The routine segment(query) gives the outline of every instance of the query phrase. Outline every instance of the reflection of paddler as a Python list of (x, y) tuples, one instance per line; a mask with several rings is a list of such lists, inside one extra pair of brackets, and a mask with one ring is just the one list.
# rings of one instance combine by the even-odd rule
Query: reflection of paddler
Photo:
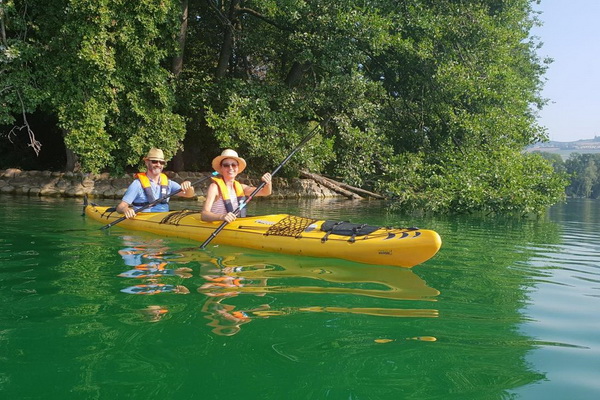
[(166, 315), (169, 311), (166, 307), (155, 305), (149, 305), (144, 309), (140, 310), (141, 313), (148, 322), (158, 322), (162, 317)]
[[(242, 278), (236, 275), (243, 270), (243, 266), (228, 267), (227, 263), (235, 263), (236, 255), (230, 256), (228, 255), (223, 257), (211, 257), (207, 262), (200, 262), (200, 274), (206, 281), (202, 286), (198, 288), (198, 292), (202, 293), (208, 296), (233, 296), (239, 293), (237, 290), (233, 291), (228, 289), (241, 289), (249, 283)], [(266, 281), (262, 283), (267, 284)]]
[(169, 264), (165, 262), (161, 263), (154, 262), (150, 263), (137, 265), (134, 269), (119, 274), (120, 277), (135, 278), (150, 278), (162, 276), (179, 276), (183, 278), (187, 278), (191, 277), (191, 268), (181, 267), (174, 270), (165, 268)]
[(148, 284), (146, 285), (137, 285), (126, 288), (121, 290), (123, 293), (152, 295), (162, 293), (167, 293), (171, 292), (181, 294), (188, 294), (189, 290), (184, 286), (179, 285), (161, 284)]
[(143, 270), (133, 269), (122, 273), (118, 275), (119, 277), (134, 278), (151, 278), (161, 276), (175, 276), (174, 270), (166, 269), (168, 270), (159, 270), (155, 269)]
[(129, 248), (125, 248), (118, 251), (119, 255), (135, 255), (144, 253), (147, 249), (143, 247), (127, 247)]
[(165, 262), (160, 263), (156, 262), (150, 262), (152, 263), (140, 264), (135, 267), (135, 268), (139, 270), (148, 270), (152, 269), (157, 270), (164, 270), (165, 268), (168, 264)]
[[(233, 296), (241, 293), (241, 292), (254, 294), (258, 296), (264, 296), (263, 288), (267, 285), (266, 279), (259, 278), (251, 280), (238, 276), (245, 267), (224, 267), (216, 271), (214, 267), (208, 271), (201, 266), (201, 270), (204, 269), (204, 272), (210, 272), (201, 275), (206, 281), (203, 285), (198, 288), (198, 292), (212, 297), (229, 296)], [(219, 275), (214, 274), (219, 272)]]
[(159, 250), (150, 250), (147, 248), (127, 247), (118, 251), (119, 255), (124, 256), (139, 255), (142, 257), (152, 259), (162, 259), (179, 257), (180, 255), (176, 253), (170, 253), (165, 251)]
[(203, 278), (207, 281), (202, 286), (198, 288), (198, 292), (202, 293), (206, 295), (215, 297), (220, 296), (233, 296), (239, 294), (239, 291), (226, 291), (222, 289), (234, 288), (238, 289), (244, 286), (242, 282), (243, 278), (239, 278), (230, 276), (210, 276), (204, 275)]
[(160, 252), (155, 252), (144, 254), (142, 254), (142, 257), (146, 259), (157, 260), (170, 260), (172, 259), (181, 257), (181, 255), (182, 254), (165, 251), (158, 251)]
[[(198, 292), (208, 296), (208, 299), (201, 310), (209, 315), (204, 317), (211, 321), (206, 325), (214, 327), (213, 333), (224, 336), (230, 336), (235, 334), (240, 331), (240, 326), (251, 321), (250, 313), (256, 311), (265, 310), (269, 309), (269, 305), (265, 304), (249, 310), (235, 310), (235, 306), (220, 303), (226, 298), (230, 298), (239, 294), (251, 282), (245, 280), (245, 278), (236, 275), (242, 271), (244, 267), (240, 266), (230, 267), (226, 267), (225, 263), (234, 261), (236, 257), (219, 257), (210, 259), (210, 263), (202, 263), (201, 268), (202, 276), (206, 281), (202, 286), (198, 288)], [(265, 294), (261, 292), (254, 293), (260, 296)], [(266, 281), (261, 280), (263, 286), (266, 285)]]
[(239, 332), (242, 325), (251, 321), (252, 319), (249, 313), (259, 312), (262, 310), (269, 310), (269, 304), (264, 304), (255, 308), (246, 310), (235, 310), (235, 306), (221, 303), (223, 297), (216, 300), (209, 298), (205, 303), (201, 310), (209, 315), (204, 316), (211, 321), (206, 325), (213, 327), (212, 332), (218, 335), (225, 336), (231, 336)]
[(160, 258), (165, 255), (170, 254), (167, 252), (168, 248), (166, 247), (154, 247), (147, 245), (141, 244), (139, 245), (133, 244), (128, 247), (122, 249), (117, 252), (122, 256), (135, 255), (142, 255), (153, 256), (156, 258)]
[(212, 287), (216, 286), (219, 287), (242, 287), (242, 283), (243, 278), (238, 278), (230, 276), (210, 277), (212, 276), (204, 276), (202, 277), (210, 282), (206, 283)]
[(136, 266), (142, 264), (144, 260), (159, 260), (166, 259), (173, 254), (161, 250), (164, 249), (152, 249), (144, 248), (130, 247), (119, 250), (119, 253), (125, 262), (126, 265), (132, 266)]

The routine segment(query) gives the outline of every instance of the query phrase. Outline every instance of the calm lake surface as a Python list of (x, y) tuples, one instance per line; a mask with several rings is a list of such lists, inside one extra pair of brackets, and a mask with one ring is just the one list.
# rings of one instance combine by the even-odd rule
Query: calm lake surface
[[(100, 231), (100, 224), (81, 216), (81, 200), (16, 197), (0, 195), (0, 305), (0, 398), (5, 399), (415, 399), (598, 399), (600, 394), (600, 201), (576, 200), (552, 208), (542, 219), (531, 220), (467, 217), (417, 217), (388, 213), (380, 202), (318, 201), (257, 201), (249, 207), (251, 214), (282, 212), (325, 219), (341, 219), (387, 226), (416, 226), (438, 231), (444, 244), (437, 256), (413, 269), (366, 265), (331, 259), (297, 257), (212, 245), (205, 251), (189, 249), (198, 243), (111, 228), (110, 232)], [(175, 201), (173, 210), (198, 205)]]

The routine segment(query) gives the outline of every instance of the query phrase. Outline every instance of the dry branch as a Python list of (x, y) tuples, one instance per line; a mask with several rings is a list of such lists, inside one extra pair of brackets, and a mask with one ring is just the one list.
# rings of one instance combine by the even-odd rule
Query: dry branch
[(339, 186), (338, 184), (331, 180), (323, 177), (322, 176), (305, 171), (301, 171), (301, 176), (311, 179), (324, 186), (351, 199), (362, 199), (362, 197), (354, 193)]
[(370, 197), (378, 199), (385, 199), (385, 197), (384, 196), (377, 193), (371, 192), (361, 188), (356, 187), (346, 184), (345, 183), (336, 181), (330, 178), (324, 177), (323, 178), (328, 180), (341, 187), (342, 188), (349, 190), (358, 194), (362, 194), (367, 196)]

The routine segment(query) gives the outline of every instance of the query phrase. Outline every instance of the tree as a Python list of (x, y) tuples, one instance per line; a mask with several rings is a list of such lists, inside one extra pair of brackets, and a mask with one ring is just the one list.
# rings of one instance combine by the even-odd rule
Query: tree
[(178, 27), (179, 3), (173, 0), (158, 3), (154, 1), (118, 2), (107, 0), (38, 0), (18, 1), (14, 3), (27, 4), (26, 25), (32, 28), (26, 42), (38, 50), (34, 57), (35, 65), (25, 70), (35, 77), (40, 92), (46, 96), (39, 108), (56, 115), (63, 132), (66, 146), (77, 156), (82, 168), (88, 171), (99, 171), (105, 169), (120, 171), (127, 165), (137, 165), (149, 146), (162, 147), (169, 154), (174, 153), (181, 145), (184, 134), (183, 118), (173, 113), (175, 102), (170, 72), (162, 64), (176, 49), (172, 36)]
[(27, 7), (20, 2), (9, 0), (0, 0), (0, 126), (5, 125), (9, 127), (7, 135), (9, 140), (24, 130), (29, 136), (29, 145), (37, 155), (41, 149), (41, 144), (37, 139), (27, 120), (27, 114), (33, 112), (43, 101), (45, 97), (36, 82), (31, 66), (39, 52), (39, 48), (28, 40), (29, 30), (27, 22)]

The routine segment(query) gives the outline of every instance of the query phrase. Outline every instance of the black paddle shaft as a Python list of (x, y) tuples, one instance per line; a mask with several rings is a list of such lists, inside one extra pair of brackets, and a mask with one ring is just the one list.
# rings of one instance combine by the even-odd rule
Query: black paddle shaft
[[(317, 129), (322, 125), (317, 125), (292, 151), (271, 173), (271, 176), (274, 176), (292, 157), (298, 150), (317, 134)], [(263, 180), (260, 185), (248, 196), (247, 200), (238, 206), (233, 212), (237, 216), (240, 212), (253, 198), (257, 193), (261, 191), (266, 184)], [(219, 227), (201, 244), (200, 249), (204, 249), (224, 228), (228, 223), (227, 221), (223, 221)]]
[[(179, 189), (150, 203), (144, 206), (137, 210), (136, 209), (136, 214), (142, 211), (152, 207), (161, 202), (181, 192), (183, 189)], [(108, 224), (107, 224), (100, 228), (101, 230), (105, 230), (121, 222), (126, 219), (126, 217), (122, 217), (118, 219)], [(200, 183), (217, 174), (218, 173), (214, 172), (210, 176), (206, 176), (191, 183), (191, 186), (194, 186)]]

